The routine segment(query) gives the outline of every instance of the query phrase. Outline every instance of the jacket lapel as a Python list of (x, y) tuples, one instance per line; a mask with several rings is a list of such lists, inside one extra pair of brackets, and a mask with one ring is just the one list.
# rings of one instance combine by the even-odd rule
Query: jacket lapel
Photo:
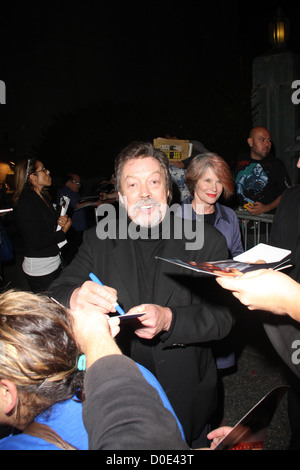
[[(172, 277), (176, 274), (177, 275), (184, 274), (185, 269), (178, 266), (174, 267), (174, 265), (162, 260), (157, 259), (158, 266), (156, 278), (155, 282), (156, 296), (156, 303), (163, 306), (167, 305), (169, 300), (171, 297), (173, 292), (177, 285), (172, 281)], [(186, 259), (186, 252), (184, 248), (184, 244), (182, 240), (166, 240), (163, 252), (160, 257), (167, 258), (173, 258)]]
[(127, 295), (133, 305), (139, 305), (140, 303), (138, 278), (135, 252), (132, 240), (118, 240), (116, 245), (112, 253), (114, 268), (115, 272), (118, 274), (123, 285)]

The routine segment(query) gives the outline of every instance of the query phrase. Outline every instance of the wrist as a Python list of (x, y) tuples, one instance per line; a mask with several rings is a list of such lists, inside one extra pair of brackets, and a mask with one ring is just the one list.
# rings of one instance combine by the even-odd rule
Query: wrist
[(88, 369), (95, 361), (106, 356), (115, 355), (122, 355), (120, 350), (116, 343), (110, 335), (106, 336), (108, 337), (103, 337), (99, 339), (99, 337), (89, 340), (84, 352), (86, 356), (86, 365)]
[(293, 319), (299, 322), (300, 320), (300, 303), (295, 299), (300, 299), (300, 285), (295, 281), (294, 285), (294, 289), (289, 291), (289, 300), (287, 304), (286, 299), (286, 295), (283, 301), (283, 306), (284, 312), (290, 316)]
[(166, 307), (165, 308), (165, 320), (164, 324), (163, 331), (169, 331), (169, 329), (170, 329), (173, 317), (172, 310), (170, 308)]
[(77, 287), (72, 293), (69, 301), (69, 305), (71, 310), (76, 310), (77, 302), (78, 293), (80, 289), (80, 287)]

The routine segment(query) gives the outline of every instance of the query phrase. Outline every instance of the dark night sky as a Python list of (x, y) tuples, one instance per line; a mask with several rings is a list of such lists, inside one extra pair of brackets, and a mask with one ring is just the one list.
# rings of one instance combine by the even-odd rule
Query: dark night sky
[[(218, 151), (230, 160), (230, 152), (242, 144), (251, 124), (250, 94), (251, 90), (251, 65), (255, 56), (265, 53), (269, 49), (268, 36), (268, 23), (275, 14), (276, 2), (265, 8), (262, 3), (245, 5), (241, 2), (212, 2), (206, 5), (201, 1), (169, 2), (106, 2), (82, 0), (32, 3), (12, 0), (8, 3), (0, 2), (1, 59), (0, 79), (5, 81), (7, 89), (7, 104), (1, 107), (0, 142), (5, 138), (16, 147), (18, 159), (34, 149), (56, 170), (72, 165), (83, 171), (88, 160), (96, 170), (106, 172), (107, 162), (111, 162), (119, 148), (135, 139), (151, 139), (167, 132), (175, 133), (180, 138), (189, 138), (202, 141), (209, 149)], [(285, 5), (284, 11), (291, 21), (291, 37), (289, 48), (298, 52), (300, 7)]]

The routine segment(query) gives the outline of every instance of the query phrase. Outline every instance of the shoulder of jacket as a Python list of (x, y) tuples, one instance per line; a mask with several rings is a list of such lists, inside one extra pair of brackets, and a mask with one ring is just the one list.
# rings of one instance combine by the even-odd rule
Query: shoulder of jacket
[(223, 204), (217, 203), (216, 205), (220, 212), (220, 213), (225, 215), (231, 219), (235, 218), (236, 216), (235, 212), (232, 208), (227, 206)]

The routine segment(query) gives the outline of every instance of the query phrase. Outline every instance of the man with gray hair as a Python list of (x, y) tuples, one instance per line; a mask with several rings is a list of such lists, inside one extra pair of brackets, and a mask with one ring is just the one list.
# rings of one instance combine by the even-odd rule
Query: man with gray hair
[[(206, 432), (217, 403), (217, 373), (209, 342), (219, 340), (228, 335), (233, 323), (232, 316), (228, 308), (221, 305), (222, 291), (212, 277), (205, 278), (192, 271), (187, 275), (184, 269), (157, 259), (156, 257), (177, 257), (186, 261), (212, 261), (226, 258), (228, 253), (225, 238), (213, 227), (202, 224), (203, 240), (199, 249), (187, 249), (187, 237), (183, 230), (180, 238), (175, 236), (175, 227), (186, 222), (172, 213), (168, 207), (172, 197), (168, 160), (165, 154), (148, 143), (134, 142), (125, 148), (118, 156), (115, 163), (116, 186), (120, 203), (119, 218), (109, 217), (106, 231), (93, 228), (86, 232), (80, 249), (74, 260), (62, 273), (59, 279), (50, 288), (51, 295), (66, 306), (74, 310), (94, 303), (106, 314), (116, 313), (114, 305), (117, 300), (126, 313), (143, 312), (142, 316), (131, 320), (121, 319), (121, 331), (117, 339), (122, 351), (154, 373), (165, 391), (183, 427), (187, 443), (192, 447), (197, 448), (208, 445), (202, 437)], [(103, 285), (87, 280), (91, 271), (101, 280)], [(106, 286), (115, 288), (114, 296), (107, 290)], [(210, 288), (213, 292), (213, 299), (207, 299)]]

